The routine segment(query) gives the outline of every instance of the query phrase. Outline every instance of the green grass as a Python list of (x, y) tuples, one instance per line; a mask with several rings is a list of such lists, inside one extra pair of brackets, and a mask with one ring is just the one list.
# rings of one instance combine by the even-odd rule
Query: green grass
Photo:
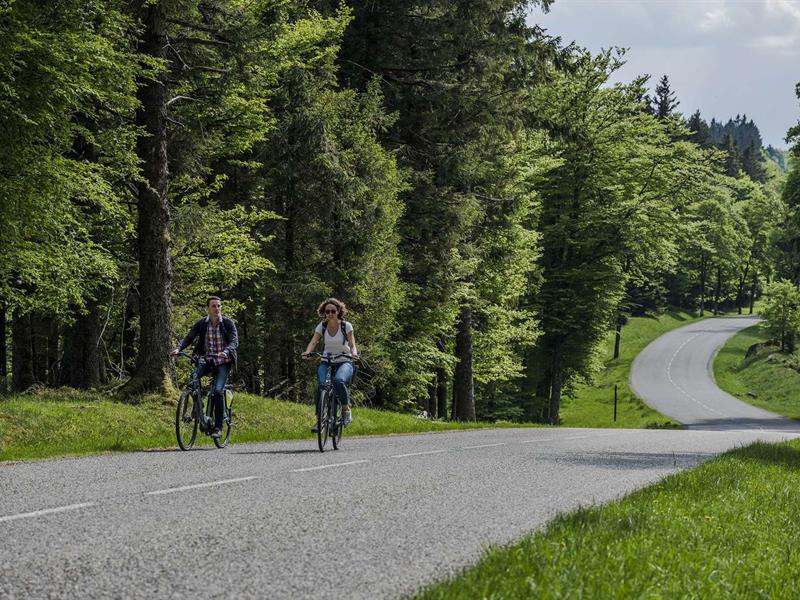
[[(647, 406), (629, 388), (630, 367), (636, 355), (646, 346), (662, 334), (700, 319), (692, 314), (681, 311), (668, 311), (657, 318), (635, 317), (622, 330), (620, 357), (612, 360), (615, 334), (611, 331), (603, 348), (604, 369), (596, 375), (593, 384), (578, 386), (573, 398), (566, 398), (561, 409), (561, 416), (564, 426), (581, 427), (614, 428), (679, 427), (677, 423)], [(618, 407), (617, 422), (613, 420), (614, 384), (618, 384)]]
[(764, 409), (795, 419), (800, 419), (800, 373), (784, 365), (781, 360), (775, 360), (777, 347), (763, 348), (749, 358), (744, 357), (750, 345), (767, 341), (770, 337), (762, 323), (742, 331), (728, 340), (715, 358), (714, 367), (715, 378), (718, 386), (729, 393), (744, 401)]
[[(98, 393), (63, 388), (54, 390), (46, 390), (23, 396), (13, 396), (0, 400), (0, 460), (33, 459), (69, 455), (81, 455), (104, 452), (177, 447), (174, 432), (175, 405), (158, 397), (150, 397), (138, 405), (125, 404)], [(232, 434), (233, 443), (295, 439), (308, 439), (312, 445), (311, 426), (314, 420), (314, 411), (312, 406), (239, 393), (234, 400), (235, 429)], [(354, 422), (347, 430), (346, 436), (427, 432), (457, 429), (520, 426), (512, 423), (464, 423), (429, 421), (405, 414), (361, 408), (354, 408)], [(211, 438), (198, 434), (198, 444), (211, 444)]]
[(451, 580), (426, 589), (418, 597), (422, 599), (604, 598), (796, 598), (800, 561), (800, 440), (781, 445), (757, 444), (730, 452), (696, 469), (668, 477), (656, 484), (606, 506), (583, 509), (555, 520), (544, 531), (525, 537), (520, 543), (504, 548), (490, 549), (479, 564)]

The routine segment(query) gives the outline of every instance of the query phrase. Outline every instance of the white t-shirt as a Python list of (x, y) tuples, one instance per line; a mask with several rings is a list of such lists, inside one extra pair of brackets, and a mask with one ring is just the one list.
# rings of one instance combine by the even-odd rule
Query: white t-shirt
[[(333, 337), (330, 335), (327, 323), (319, 323), (314, 331), (322, 336), (324, 330), (324, 350), (323, 355), (326, 356), (343, 353), (351, 357), (351, 350), (345, 337), (342, 332), (341, 321)], [(348, 321), (343, 321), (347, 337), (353, 330), (353, 326)], [(333, 362), (344, 362), (348, 360), (345, 356), (335, 360)]]

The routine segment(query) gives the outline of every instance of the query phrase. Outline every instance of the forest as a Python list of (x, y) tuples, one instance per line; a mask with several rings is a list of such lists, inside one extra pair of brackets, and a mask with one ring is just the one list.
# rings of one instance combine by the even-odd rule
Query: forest
[(626, 49), (613, 48), (595, 55), (536, 24), (552, 0), (392, 0), (58, 0), (0, 2), (0, 372), (3, 394), (40, 386), (103, 389), (130, 403), (146, 393), (174, 394), (177, 372), (168, 354), (216, 294), (238, 326), (240, 342), (236, 380), (252, 393), (309, 403), (314, 371), (299, 358), (319, 320), (315, 307), (328, 295), (346, 302), (363, 359), (355, 389), (357, 403), (391, 410), (422, 411), (442, 419), (558, 422), (563, 399), (598, 370), (598, 346), (614, 330), (623, 344), (626, 319), (678, 307), (706, 314), (749, 311), (771, 281), (800, 282), (800, 123), (787, 131), (788, 152), (764, 146), (756, 124), (743, 113), (723, 122), (683, 108), (667, 74), (643, 75), (625, 84), (608, 82), (625, 60)]

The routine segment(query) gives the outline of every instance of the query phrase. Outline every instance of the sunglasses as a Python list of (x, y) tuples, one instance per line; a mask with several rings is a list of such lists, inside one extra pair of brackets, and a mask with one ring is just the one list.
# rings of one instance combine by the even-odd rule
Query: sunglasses
[(327, 309), (323, 312), (325, 312), (325, 314), (334, 314), (338, 313), (338, 310), (336, 309)]

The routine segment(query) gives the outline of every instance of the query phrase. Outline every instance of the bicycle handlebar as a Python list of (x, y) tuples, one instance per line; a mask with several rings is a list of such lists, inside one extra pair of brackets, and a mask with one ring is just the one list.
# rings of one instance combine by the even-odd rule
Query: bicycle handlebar
[(311, 352), (306, 356), (311, 357), (316, 357), (321, 360), (330, 361), (340, 358), (345, 357), (352, 361), (354, 360), (358, 360), (361, 356), (353, 357), (352, 355), (345, 353), (330, 354), (326, 356), (322, 353), (318, 352)]
[(181, 356), (186, 358), (190, 360), (194, 364), (198, 363), (202, 359), (208, 360), (209, 359), (217, 358), (217, 355), (211, 354), (205, 354), (201, 356), (197, 356), (191, 355), (185, 352), (181, 351), (174, 356)]

